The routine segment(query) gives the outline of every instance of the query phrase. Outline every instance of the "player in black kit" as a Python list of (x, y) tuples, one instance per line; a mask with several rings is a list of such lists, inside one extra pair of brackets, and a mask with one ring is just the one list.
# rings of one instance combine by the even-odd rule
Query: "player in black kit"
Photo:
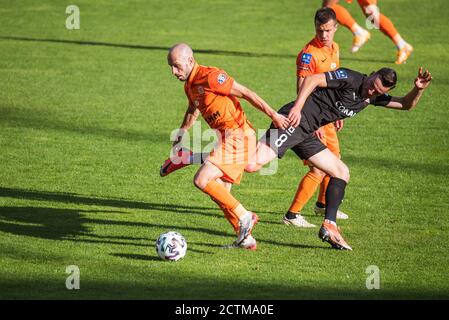
[(354, 116), (370, 104), (398, 110), (410, 110), (416, 106), (423, 92), (431, 82), (432, 76), (426, 69), (425, 73), (420, 67), (413, 87), (409, 93), (402, 97), (395, 97), (388, 95), (389, 91), (395, 87), (397, 79), (396, 71), (388, 68), (383, 68), (369, 76), (352, 70), (342, 68), (332, 71), (313, 75), (306, 77), (301, 87), (296, 100), (282, 107), (278, 112), (290, 118), (290, 127), (285, 130), (277, 129), (272, 124), (265, 136), (258, 142), (257, 151), (245, 170), (249, 172), (254, 172), (277, 157), (282, 158), (288, 149), (292, 149), (301, 159), (306, 160), (314, 166), (328, 174), (331, 178), (326, 193), (326, 203), (325, 218), (318, 235), (322, 239), (338, 249), (352, 250), (341, 235), (336, 224), (336, 217), (338, 209), (343, 199), (346, 185), (349, 180), (349, 170), (344, 163), (324, 146), (314, 133), (320, 127), (337, 120)]

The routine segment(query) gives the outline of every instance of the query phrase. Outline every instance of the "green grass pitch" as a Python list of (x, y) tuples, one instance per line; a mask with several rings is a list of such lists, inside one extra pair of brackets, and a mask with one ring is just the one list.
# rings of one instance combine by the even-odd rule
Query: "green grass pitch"
[[(350, 54), (351, 33), (341, 26), (335, 37), (341, 48), (341, 66), (368, 73), (386, 65), (397, 69), (400, 83), (393, 92), (400, 96), (410, 90), (419, 65), (430, 69), (435, 79), (416, 109), (409, 113), (370, 108), (346, 122), (340, 137), (343, 159), (351, 169), (351, 179), (342, 208), (351, 218), (339, 223), (354, 252), (335, 251), (317, 238), (318, 229), (295, 229), (280, 222), (306, 169), (291, 152), (280, 162), (275, 176), (245, 175), (241, 185), (234, 188), (234, 194), (248, 208), (258, 213), (262, 221), (254, 231), (259, 247), (256, 252), (220, 249), (234, 240), (232, 229), (214, 203), (191, 184), (197, 167), (189, 167), (160, 179), (158, 170), (170, 150), (169, 134), (180, 124), (186, 105), (182, 84), (171, 75), (166, 59), (167, 48), (178, 41), (188, 42), (196, 51), (199, 64), (218, 66), (263, 97), (276, 109), (295, 98), (295, 61), (298, 51), (314, 36), (313, 15), (322, 0), (244, 1), (142, 1), (37, 1), (0, 1), (0, 298), (5, 299), (316, 299), (445, 299), (449, 298), (449, 162), (449, 116), (448, 105), (449, 43), (446, 35), (448, 8), (445, 0), (379, 0), (381, 10), (390, 17), (402, 35), (416, 50), (406, 65), (394, 66), (396, 50), (390, 40), (374, 29), (371, 40), (355, 55)], [(153, 244), (159, 234), (172, 229), (182, 233), (190, 246), (184, 260), (174, 263), (162, 261), (156, 255)], [(80, 8), (80, 30), (66, 30), (66, 7), (73, 2)], [(67, 290), (65, 284), (69, 264), (80, 267), (80, 290)], [(373, 265), (380, 267), (380, 290), (366, 289), (367, 267)], [(270, 120), (245, 102), (244, 109), (257, 128), (266, 129)], [(357, 4), (343, 3), (362, 26), (365, 20)], [(311, 201), (302, 212), (311, 223), (320, 224), (321, 218), (313, 216)]]

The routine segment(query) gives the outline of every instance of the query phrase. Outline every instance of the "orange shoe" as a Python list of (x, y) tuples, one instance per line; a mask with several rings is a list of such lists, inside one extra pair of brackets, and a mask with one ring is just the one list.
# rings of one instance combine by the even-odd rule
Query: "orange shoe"
[(406, 61), (412, 53), (413, 52), (413, 48), (410, 44), (406, 44), (402, 49), (398, 50), (397, 55), (397, 59), (395, 62), (395, 64), (405, 64), (406, 62)]
[(160, 176), (162, 177), (166, 176), (171, 173), (184, 167), (190, 165), (190, 158), (193, 153), (189, 149), (183, 148), (181, 148), (175, 157), (167, 159), (161, 167), (160, 170)]
[(369, 40), (371, 36), (370, 32), (369, 32), (365, 30), (364, 34), (362, 35), (354, 35), (353, 40), (353, 42), (351, 50), (352, 53), (355, 53), (360, 50), (361, 47)]
[(330, 223), (324, 222), (321, 227), (318, 235), (320, 239), (327, 242), (332, 245), (332, 247), (337, 249), (344, 250), (348, 250), (352, 251), (352, 249), (346, 242), (341, 235), (338, 227)]

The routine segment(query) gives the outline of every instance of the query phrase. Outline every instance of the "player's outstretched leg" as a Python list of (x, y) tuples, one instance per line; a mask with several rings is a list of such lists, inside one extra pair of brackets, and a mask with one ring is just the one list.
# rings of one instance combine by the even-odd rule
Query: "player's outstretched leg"
[(190, 150), (186, 148), (182, 148), (173, 156), (172, 156), (166, 160), (164, 162), (160, 169), (160, 176), (162, 177), (166, 176), (171, 173), (182, 168), (191, 164), (192, 162), (192, 158), (193, 152)]
[(208, 153), (194, 153), (187, 148), (183, 147), (173, 156), (164, 161), (164, 163), (160, 169), (160, 177), (164, 177), (175, 171), (192, 164), (200, 164), (204, 163), (205, 159), (207, 159)]

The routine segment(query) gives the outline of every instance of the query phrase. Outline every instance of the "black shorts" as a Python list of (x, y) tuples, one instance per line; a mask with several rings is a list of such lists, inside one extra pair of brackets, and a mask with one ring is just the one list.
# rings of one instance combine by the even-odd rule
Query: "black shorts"
[(288, 149), (290, 149), (295, 152), (297, 156), (303, 160), (306, 160), (325, 149), (326, 147), (318, 138), (314, 133), (305, 135), (297, 134), (294, 133), (299, 131), (300, 127), (294, 128), (295, 130), (292, 134), (287, 130), (278, 129), (270, 127), (265, 134), (261, 142), (265, 143), (271, 147), (277, 154), (278, 158), (282, 158)]
[[(267, 131), (261, 141), (270, 146), (277, 154), (279, 159), (283, 157), (288, 149), (292, 149), (302, 160), (305, 160), (327, 148), (310, 129), (306, 121), (305, 117), (302, 117), (299, 127), (290, 127), (285, 130), (274, 128), (273, 122)], [(292, 108), (293, 103), (289, 103), (281, 108), (279, 111), (280, 114), (288, 115), (288, 111)]]

